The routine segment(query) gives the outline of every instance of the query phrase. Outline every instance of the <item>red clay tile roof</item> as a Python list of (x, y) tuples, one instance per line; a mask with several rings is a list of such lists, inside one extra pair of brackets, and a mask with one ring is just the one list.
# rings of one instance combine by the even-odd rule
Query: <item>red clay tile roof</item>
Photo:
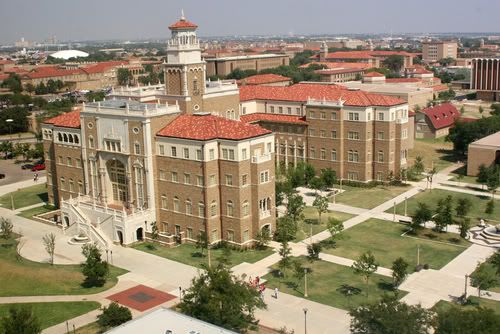
[(188, 29), (192, 28), (196, 29), (198, 27), (197, 25), (182, 18), (180, 20), (169, 26), (169, 29)]
[(450, 88), (445, 84), (439, 84), (441, 85), (437, 85), (430, 87), (434, 90), (432, 91), (446, 91)]
[(240, 101), (261, 100), (289, 101), (305, 103), (309, 98), (318, 100), (337, 101), (340, 99), (345, 100), (344, 105), (351, 106), (393, 106), (407, 103), (404, 100), (392, 97), (361, 91), (352, 91), (341, 85), (301, 83), (286, 87), (266, 86), (244, 86), (240, 87)]
[(257, 125), (249, 124), (239, 121), (231, 120), (218, 116), (208, 114), (198, 115), (182, 115), (178, 117), (157, 133), (158, 136), (179, 138), (197, 140), (225, 139), (230, 140), (241, 140), (268, 134), (272, 132)]
[[(328, 53), (326, 57), (328, 59), (371, 59), (377, 57), (384, 57), (392, 55), (411, 56), (416, 56), (412, 54), (405, 51), (378, 51), (360, 50), (358, 51), (340, 51)], [(319, 58), (319, 54), (312, 57), (315, 58)]]
[(83, 70), (77, 68), (75, 69), (63, 69), (56, 66), (43, 66), (33, 69), (32, 71), (23, 75), (31, 79), (41, 78), (56, 77), (66, 76), (70, 75), (83, 74)]
[(363, 69), (355, 68), (336, 68), (332, 69), (326, 69), (316, 70), (315, 73), (322, 74), (334, 74), (351, 73), (363, 71)]
[(446, 103), (436, 106), (423, 109), (421, 112), (424, 113), (431, 122), (433, 126), (436, 130), (455, 125), (454, 124), (456, 119), (460, 118), (460, 113), (455, 106), (450, 103)]
[(273, 74), (260, 74), (258, 75), (254, 75), (238, 81), (238, 84), (255, 85), (270, 83), (275, 83), (279, 82), (290, 81), (291, 79), (287, 77), (279, 75)]
[(11, 60), (7, 59), (0, 59), (0, 64), (14, 64), (15, 62)]
[(9, 78), (9, 76), (11, 75), (7, 74), (0, 73), (0, 81), (2, 81), (8, 78)]
[(78, 128), (80, 128), (80, 110), (76, 110), (74, 111), (68, 112), (44, 121), (44, 123), (49, 124), (51, 124), (57, 127)]
[(240, 116), (240, 121), (247, 123), (251, 123), (260, 121), (264, 121), (284, 123), (307, 124), (305, 117), (301, 116), (289, 115), (278, 114), (260, 113), (249, 114)]
[(363, 76), (366, 77), (385, 77), (385, 75), (378, 72), (370, 72), (368, 73), (367, 73)]
[(418, 68), (414, 71), (411, 72), (414, 74), (433, 74), (434, 72), (427, 70), (424, 68)]
[(306, 68), (312, 64), (322, 65), (329, 69), (344, 68), (366, 69), (370, 68), (373, 66), (372, 65), (364, 63), (358, 62), (314, 62), (310, 63), (304, 64), (299, 67), (304, 68)]
[(412, 83), (421, 82), (422, 80), (418, 78), (387, 78), (386, 81), (386, 83)]

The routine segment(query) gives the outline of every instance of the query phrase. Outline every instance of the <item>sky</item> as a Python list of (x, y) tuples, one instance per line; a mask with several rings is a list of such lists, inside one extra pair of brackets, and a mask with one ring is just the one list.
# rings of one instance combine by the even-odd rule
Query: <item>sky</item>
[(199, 24), (199, 36), (251, 35), (296, 34), (394, 33), (471, 32), (500, 32), (500, 0), (311, 0), (186, 0), (182, 1), (164, 0), (0, 0), (0, 43), (11, 43), (23, 37), (27, 40), (42, 41), (54, 35), (60, 40), (88, 40), (165, 38), (169, 36), (168, 25), (176, 21), (183, 9), (188, 20)]

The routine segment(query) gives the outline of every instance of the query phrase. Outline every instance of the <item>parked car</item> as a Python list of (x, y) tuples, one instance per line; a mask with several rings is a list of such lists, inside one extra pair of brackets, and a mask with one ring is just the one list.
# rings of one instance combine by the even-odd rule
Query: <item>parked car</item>
[(35, 172), (36, 171), (45, 170), (45, 164), (38, 164), (34, 166), (33, 166), (31, 170), (31, 171)]
[(30, 170), (37, 164), (30, 163), (28, 163), (23, 165), (20, 167), (24, 170)]

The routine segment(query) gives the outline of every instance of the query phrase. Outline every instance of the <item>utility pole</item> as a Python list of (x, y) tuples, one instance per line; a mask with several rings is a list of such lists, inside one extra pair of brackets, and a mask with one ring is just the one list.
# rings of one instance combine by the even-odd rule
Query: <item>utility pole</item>
[(303, 309), (304, 313), (304, 333), (307, 334), (307, 315), (308, 309), (306, 308)]

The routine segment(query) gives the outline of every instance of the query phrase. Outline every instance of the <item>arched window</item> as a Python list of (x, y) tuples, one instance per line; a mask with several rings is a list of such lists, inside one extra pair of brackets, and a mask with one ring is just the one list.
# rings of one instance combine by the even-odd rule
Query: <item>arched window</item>
[(246, 200), (245, 200), (242, 205), (242, 215), (244, 216), (248, 216), (249, 214), (249, 202)]
[(94, 148), (94, 138), (91, 136), (89, 136), (89, 148)]
[(204, 203), (200, 201), (198, 204), (198, 216), (200, 217), (204, 217), (205, 215), (205, 207)]
[(232, 201), (227, 201), (226, 208), (226, 210), (227, 216), (232, 217), (234, 216), (234, 206)]
[(69, 143), (73, 143), (73, 135), (70, 134), (68, 137), (68, 141)]
[(210, 216), (213, 217), (217, 215), (217, 204), (215, 200), (214, 199), (211, 203), (210, 208)]
[(179, 199), (178, 197), (174, 197), (173, 202), (173, 209), (175, 212), (179, 212), (180, 210), (180, 204)]
[(64, 133), (63, 136), (63, 140), (64, 142), (68, 142), (68, 137), (66, 133)]
[(192, 203), (190, 199), (187, 199), (186, 202), (186, 214), (191, 215), (192, 215)]
[(58, 133), (58, 141), (61, 142), (63, 141), (63, 138), (61, 133)]
[(75, 144), (79, 144), (79, 137), (80, 136), (76, 135), (74, 137), (74, 142)]

